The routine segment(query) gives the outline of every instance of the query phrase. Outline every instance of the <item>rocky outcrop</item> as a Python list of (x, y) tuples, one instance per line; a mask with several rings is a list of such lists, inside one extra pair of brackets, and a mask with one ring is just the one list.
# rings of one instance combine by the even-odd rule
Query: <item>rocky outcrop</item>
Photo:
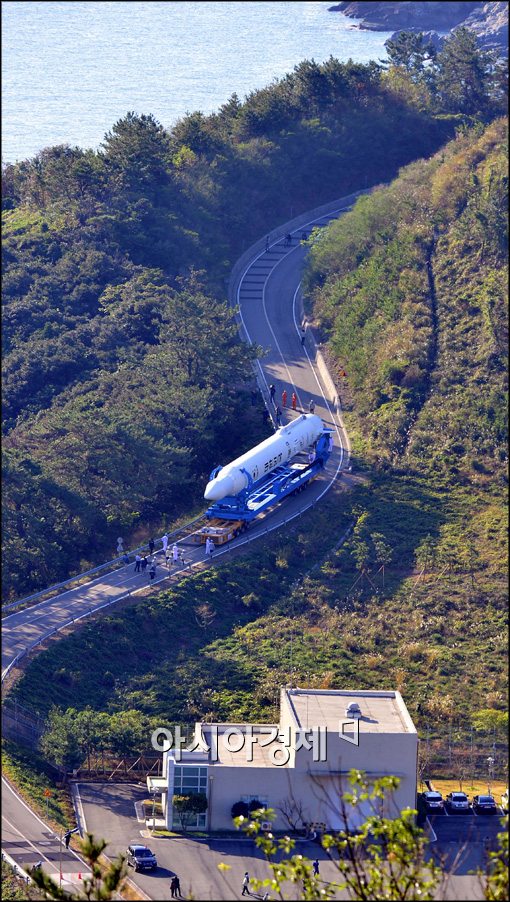
[(467, 17), (462, 24), (466, 27), (471, 28), (476, 34), (480, 45), (486, 49), (500, 49), (504, 47), (508, 53), (508, 4), (504, 2), (487, 2), (482, 4)]
[(341, 2), (329, 8), (330, 11), (338, 11), (349, 17), (359, 19), (358, 25), (359, 29), (382, 31), (394, 30), (393, 38), (400, 31), (404, 30), (424, 32), (427, 38), (438, 50), (445, 38), (436, 32), (448, 32), (460, 26), (466, 27), (473, 30), (477, 36), (479, 45), (485, 49), (495, 50), (501, 55), (508, 56), (508, 4), (504, 2), (444, 2), (439, 2)]
[(425, 30), (446, 31), (459, 25), (473, 12), (483, 4), (477, 2), (443, 2), (394, 2), (341, 2), (330, 8), (330, 11), (339, 11), (350, 17), (360, 19), (359, 27), (368, 30), (388, 31), (393, 29), (398, 30)]

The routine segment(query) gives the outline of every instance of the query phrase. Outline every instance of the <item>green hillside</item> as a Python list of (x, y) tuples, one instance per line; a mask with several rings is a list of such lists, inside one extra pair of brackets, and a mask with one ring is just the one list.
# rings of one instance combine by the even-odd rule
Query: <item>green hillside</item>
[[(248, 447), (259, 437), (244, 416), (250, 372), (250, 354), (239, 346), (233, 320), (224, 306), (226, 282), (233, 262), (252, 241), (304, 210), (396, 175), (400, 166), (437, 150), (463, 122), (491, 120), (505, 104), (502, 74), (464, 38), (458, 37), (454, 53), (440, 55), (426, 70), (416, 58), (410, 68), (400, 59), (385, 72), (379, 64), (304, 61), (282, 79), (240, 101), (235, 94), (215, 115), (189, 114), (167, 132), (151, 115), (130, 113), (113, 125), (98, 153), (65, 145), (44, 149), (36, 158), (3, 168), (3, 344), (4, 546), (3, 599), (27, 594), (110, 556), (119, 535), (132, 542), (201, 502), (200, 489), (212, 466), (235, 448)], [(461, 76), (466, 90), (453, 92)]]
[[(271, 720), (276, 716), (279, 687), (292, 680), (299, 685), (400, 689), (424, 740), (422, 765), (454, 777), (481, 766), (496, 742), (499, 771), (504, 774), (505, 749), (507, 545), (506, 464), (506, 124), (500, 121), (459, 136), (432, 159), (407, 166), (392, 184), (359, 201), (353, 211), (312, 238), (307, 278), (309, 310), (323, 334), (338, 379), (353, 447), (354, 470), (347, 491), (332, 491), (320, 509), (307, 514), (288, 532), (277, 533), (248, 558), (226, 564), (66, 638), (35, 660), (15, 689), (19, 701), (45, 715), (53, 704), (114, 714), (129, 709), (167, 724), (205, 718), (216, 720)], [(338, 550), (334, 549), (349, 522), (355, 524), (351, 538)]]

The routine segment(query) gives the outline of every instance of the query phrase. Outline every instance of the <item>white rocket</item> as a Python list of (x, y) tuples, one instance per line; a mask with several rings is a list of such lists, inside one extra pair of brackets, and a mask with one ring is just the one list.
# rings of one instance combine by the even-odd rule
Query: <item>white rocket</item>
[(320, 416), (312, 414), (303, 414), (289, 424), (280, 428), (270, 437), (218, 471), (214, 477), (207, 484), (204, 497), (207, 501), (216, 502), (228, 496), (235, 496), (248, 487), (251, 479), (255, 483), (277, 467), (283, 465), (297, 454), (312, 445), (325, 430)]

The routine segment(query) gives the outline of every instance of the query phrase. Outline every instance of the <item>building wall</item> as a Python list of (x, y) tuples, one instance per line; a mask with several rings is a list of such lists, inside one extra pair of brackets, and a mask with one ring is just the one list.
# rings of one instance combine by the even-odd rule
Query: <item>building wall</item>
[[(407, 807), (414, 808), (416, 804), (416, 737), (406, 736), (394, 736), (393, 755), (380, 740), (391, 737), (370, 736), (380, 741), (366, 744), (363, 755), (353, 756), (349, 763), (342, 759), (343, 774), (332, 773), (327, 763), (319, 767), (315, 764), (296, 768), (267, 767), (263, 768), (218, 766), (209, 768), (210, 830), (232, 829), (231, 808), (234, 803), (248, 796), (267, 800), (268, 807), (277, 811), (277, 818), (273, 823), (275, 830), (286, 830), (289, 824), (276, 809), (295, 800), (302, 808), (302, 819), (307, 822), (315, 821), (324, 822), (330, 827), (338, 830), (343, 824), (340, 813), (340, 798), (342, 793), (349, 790), (348, 771), (353, 767), (377, 775), (400, 775), (401, 782), (393, 797), (395, 805), (384, 810), (384, 816), (396, 816), (401, 809)], [(360, 809), (349, 813), (350, 826), (355, 827), (370, 812)], [(403, 744), (402, 739), (412, 740)]]

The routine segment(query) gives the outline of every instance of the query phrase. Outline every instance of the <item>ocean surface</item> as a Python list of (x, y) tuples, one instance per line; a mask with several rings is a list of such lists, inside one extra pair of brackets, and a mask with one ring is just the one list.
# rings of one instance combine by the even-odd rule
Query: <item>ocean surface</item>
[(5, 0), (1, 3), (2, 27), (2, 162), (12, 162), (30, 157), (45, 147), (62, 143), (97, 149), (112, 125), (129, 111), (152, 114), (167, 128), (183, 115), (200, 109), (205, 115), (218, 109), (235, 92), (242, 101), (246, 95), (291, 71), (304, 58), (322, 62), (332, 55), (342, 61), (366, 62), (385, 58), (384, 42), (390, 34), (359, 31), (352, 20), (327, 10), (335, 2), (222, 2), (93, 2), (76, 0), (16, 2)]

